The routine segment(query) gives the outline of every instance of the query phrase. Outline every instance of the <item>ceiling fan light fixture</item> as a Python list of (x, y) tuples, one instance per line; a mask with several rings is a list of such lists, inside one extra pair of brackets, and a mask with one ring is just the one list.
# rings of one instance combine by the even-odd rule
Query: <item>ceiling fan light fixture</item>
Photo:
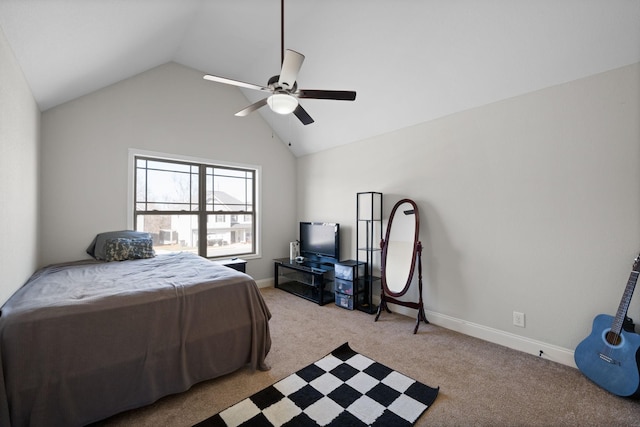
[(285, 115), (293, 112), (298, 106), (298, 101), (295, 97), (288, 94), (282, 93), (276, 93), (268, 97), (267, 102), (272, 111), (276, 113)]

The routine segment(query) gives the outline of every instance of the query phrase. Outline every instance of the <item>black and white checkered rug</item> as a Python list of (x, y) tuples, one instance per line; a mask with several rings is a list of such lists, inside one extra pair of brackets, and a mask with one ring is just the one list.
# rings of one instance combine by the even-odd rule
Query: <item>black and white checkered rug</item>
[(241, 426), (412, 426), (436, 399), (439, 389), (429, 387), (354, 351), (346, 343), (327, 356), (198, 424), (197, 427)]

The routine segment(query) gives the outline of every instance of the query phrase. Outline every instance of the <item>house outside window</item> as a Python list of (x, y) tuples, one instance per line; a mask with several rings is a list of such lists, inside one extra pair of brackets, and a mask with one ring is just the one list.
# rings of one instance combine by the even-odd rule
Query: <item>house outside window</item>
[(206, 162), (177, 160), (140, 155), (135, 155), (133, 159), (133, 229), (150, 233), (157, 253), (188, 251), (210, 258), (220, 258), (257, 255), (256, 232), (257, 228), (256, 197), (258, 168), (231, 166)]

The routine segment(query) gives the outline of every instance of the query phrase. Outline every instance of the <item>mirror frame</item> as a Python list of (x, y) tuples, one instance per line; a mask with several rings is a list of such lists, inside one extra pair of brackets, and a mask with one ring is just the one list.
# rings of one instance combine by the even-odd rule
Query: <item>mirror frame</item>
[[(388, 222), (384, 240), (381, 243), (382, 247), (381, 262), (381, 276), (382, 285), (386, 294), (395, 297), (403, 296), (408, 290), (411, 284), (414, 275), (417, 257), (419, 243), (419, 227), (420, 223), (419, 218), (419, 211), (417, 205), (413, 200), (407, 199), (402, 199), (395, 204), (391, 212)], [(399, 209), (404, 203), (408, 203), (412, 206), (414, 213), (415, 227), (413, 239), (413, 245), (412, 258), (407, 280), (403, 287), (399, 292), (395, 292), (390, 289), (387, 282), (386, 269), (387, 271), (387, 256), (389, 239), (391, 232), (394, 218)]]
[[(381, 257), (381, 297), (376, 316), (374, 321), (377, 322), (383, 310), (391, 314), (388, 303), (400, 305), (418, 310), (416, 323), (412, 334), (416, 334), (421, 320), (428, 324), (424, 308), (422, 292), (422, 262), (421, 258), (422, 250), (422, 245), (419, 239), (419, 211), (417, 205), (413, 200), (407, 199), (402, 199), (394, 205), (389, 218), (385, 235), (385, 239), (381, 241), (382, 254)], [(389, 290), (386, 279), (387, 249), (387, 245), (394, 219), (399, 207), (405, 203), (409, 203), (414, 208), (415, 220), (414, 243), (411, 266), (407, 281), (401, 291), (397, 292), (393, 292)], [(404, 295), (409, 289), (412, 282), (416, 267), (417, 261), (419, 302), (405, 301), (396, 298)]]

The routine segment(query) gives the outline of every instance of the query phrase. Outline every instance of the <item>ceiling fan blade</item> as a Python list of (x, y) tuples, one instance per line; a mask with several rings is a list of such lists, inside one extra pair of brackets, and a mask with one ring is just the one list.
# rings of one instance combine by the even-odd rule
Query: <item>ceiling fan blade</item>
[(205, 75), (203, 78), (206, 80), (208, 80), (220, 83), (232, 85), (245, 88), (270, 92), (271, 90), (268, 88), (249, 83), (239, 81), (211, 75)]
[(339, 100), (350, 101), (354, 101), (356, 98), (356, 92), (354, 91), (323, 90), (319, 90), (301, 89), (295, 95), (300, 98), (319, 99)]
[(246, 116), (252, 112), (266, 105), (267, 105), (267, 98), (265, 98), (261, 100), (254, 103), (242, 110), (236, 113), (235, 116), (243, 117)]
[(304, 55), (292, 50), (286, 49), (283, 62), (279, 78), (278, 85), (288, 89), (292, 89), (296, 80), (300, 69), (305, 58)]
[(304, 125), (308, 125), (314, 122), (314, 121), (311, 117), (301, 105), (299, 104), (297, 107), (293, 112), (296, 116), (303, 124)]

